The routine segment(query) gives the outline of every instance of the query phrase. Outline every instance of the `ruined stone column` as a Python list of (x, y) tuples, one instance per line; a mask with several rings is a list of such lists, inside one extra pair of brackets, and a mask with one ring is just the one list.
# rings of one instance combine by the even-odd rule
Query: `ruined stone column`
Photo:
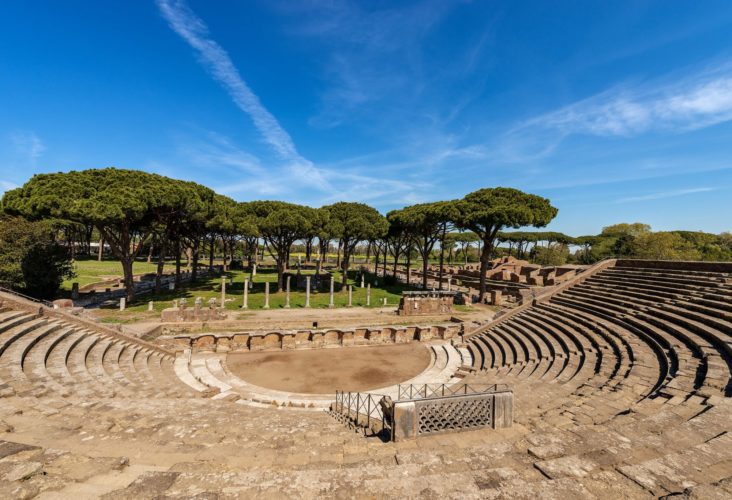
[(451, 291), (451, 277), (448, 277), (447, 280), (447, 290), (448, 292)]
[(127, 298), (123, 297), (121, 298), (120, 299), (119, 306), (119, 310), (122, 311), (124, 311), (126, 307), (126, 299)]
[(329, 304), (329, 308), (333, 308), (334, 306), (334, 277), (335, 276), (331, 275), (330, 280), (330, 287)]
[(256, 276), (257, 272), (257, 264), (255, 263), (252, 268), (252, 276)]
[(353, 285), (349, 285), (348, 288), (348, 307), (352, 307)]
[(245, 279), (244, 285), (243, 300), (242, 309), (248, 309), (248, 295), (249, 283), (249, 279)]
[(290, 308), (290, 287), (291, 277), (288, 275), (286, 279), (286, 297), (285, 308)]
[(153, 301), (149, 301), (148, 304), (148, 311), (150, 312), (154, 311), (154, 303)]
[(370, 305), (371, 285), (369, 284), (367, 285), (366, 296), (366, 306), (370, 306)]
[(361, 288), (364, 288), (364, 276), (362, 273), (361, 278)]
[(308, 308), (310, 307), (310, 282), (311, 278), (310, 276), (306, 276), (306, 298), (305, 307)]
[(226, 277), (222, 275), (221, 286), (221, 307), (223, 308), (225, 307), (226, 287)]
[(265, 282), (265, 302), (263, 308), (268, 310), (269, 306), (270, 284), (269, 282)]

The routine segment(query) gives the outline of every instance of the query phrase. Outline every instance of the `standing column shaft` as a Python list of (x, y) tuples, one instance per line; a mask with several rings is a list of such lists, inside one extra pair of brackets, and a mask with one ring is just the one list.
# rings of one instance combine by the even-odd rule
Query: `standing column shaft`
[(249, 283), (249, 279), (245, 279), (244, 284), (243, 303), (242, 308), (244, 309), (248, 309), (248, 295)]
[(331, 275), (330, 280), (330, 289), (329, 304), (329, 308), (333, 308), (334, 306), (334, 277), (335, 276)]
[(263, 308), (267, 309), (270, 307), (269, 303), (270, 291), (270, 284), (269, 282), (265, 282), (265, 302)]
[(310, 276), (306, 276), (306, 298), (305, 307), (308, 308), (310, 307), (310, 281), (311, 277)]

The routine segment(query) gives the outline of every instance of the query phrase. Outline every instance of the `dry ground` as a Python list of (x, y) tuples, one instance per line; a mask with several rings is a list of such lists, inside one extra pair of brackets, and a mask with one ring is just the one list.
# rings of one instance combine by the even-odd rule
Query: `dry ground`
[(417, 342), (412, 343), (381, 346), (353, 347), (275, 352), (245, 353), (230, 353), (227, 358), (227, 364), (231, 371), (244, 380), (263, 387), (290, 392), (323, 394), (333, 393), (337, 390), (360, 391), (379, 388), (405, 381), (417, 375), (427, 368), (430, 360), (430, 353), (426, 346)]

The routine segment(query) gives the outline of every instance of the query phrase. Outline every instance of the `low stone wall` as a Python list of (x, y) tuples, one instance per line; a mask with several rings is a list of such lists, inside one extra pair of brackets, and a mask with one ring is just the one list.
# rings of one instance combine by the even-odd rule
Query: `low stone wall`
[(400, 401), (393, 402), (392, 440), (397, 441), (416, 438), (422, 436), (473, 430), (487, 427), (495, 429), (511, 427), (513, 422), (513, 391), (503, 391), (491, 393), (459, 395)]
[(449, 340), (459, 335), (460, 328), (457, 324), (445, 326), (392, 326), (369, 328), (359, 328), (344, 330), (334, 329), (259, 332), (208, 333), (191, 335), (175, 335), (158, 337), (158, 342), (173, 348), (189, 348), (195, 351), (235, 352), (323, 348), (365, 345), (378, 345), (410, 342), (415, 341), (427, 341), (432, 339)]
[(397, 313), (404, 316), (423, 315), (452, 314), (453, 310), (454, 296), (439, 296), (435, 297), (429, 296), (410, 296), (402, 295)]

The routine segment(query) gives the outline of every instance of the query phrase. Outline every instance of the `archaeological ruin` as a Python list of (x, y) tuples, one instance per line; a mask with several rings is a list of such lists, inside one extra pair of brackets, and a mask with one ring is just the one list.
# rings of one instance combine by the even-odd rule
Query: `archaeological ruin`
[[(173, 321), (148, 341), (61, 310), (2, 291), (0, 317), (0, 422), (4, 431), (0, 444), (0, 491), (4, 498), (99, 496), (106, 498), (274, 497), (370, 496), (492, 498), (645, 498), (680, 495), (691, 498), (729, 498), (732, 483), (732, 264), (704, 262), (671, 262), (609, 259), (582, 270), (538, 269), (516, 262), (499, 263), (500, 280), (535, 288), (486, 324), (386, 325), (375, 327), (192, 332)], [(313, 353), (311, 364), (363, 349), (384, 349), (402, 344), (424, 349), (425, 365), (415, 363), (411, 378), (364, 390), (317, 393), (274, 389), (265, 376), (255, 381), (234, 368), (232, 356)], [(407, 363), (402, 353), (373, 359), (357, 369), (389, 372), (389, 363)], [(181, 304), (169, 315), (200, 315), (217, 309), (203, 304)], [(452, 286), (471, 270), (451, 271)]]

